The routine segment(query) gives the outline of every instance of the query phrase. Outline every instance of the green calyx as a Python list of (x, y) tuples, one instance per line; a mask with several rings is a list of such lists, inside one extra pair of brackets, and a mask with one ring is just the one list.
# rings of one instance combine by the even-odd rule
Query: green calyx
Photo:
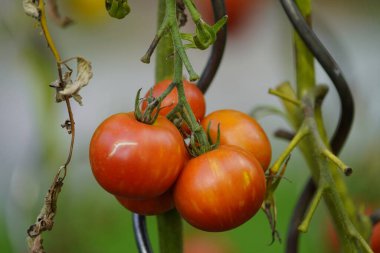
[(123, 18), (130, 13), (130, 9), (131, 10), (127, 0), (106, 0), (105, 3), (106, 8), (110, 16), (118, 19), (122, 19)]
[(193, 130), (190, 136), (190, 143), (188, 147), (188, 150), (190, 154), (194, 157), (196, 157), (213, 150), (218, 148), (220, 145), (220, 125), (218, 124), (217, 134), (215, 143), (213, 143), (210, 133), (210, 130), (211, 122), (209, 122), (206, 132), (207, 136), (207, 142), (203, 141), (199, 134), (203, 132), (202, 126), (198, 126), (194, 131)]
[(227, 16), (225, 16), (219, 20), (218, 21), (218, 22), (211, 26), (209, 25), (201, 19), (200, 19), (195, 23), (196, 25), (196, 30), (194, 35), (190, 34), (183, 33), (181, 34), (181, 38), (185, 40), (190, 42), (191, 43), (185, 45), (185, 47), (190, 48), (197, 48), (203, 50), (207, 49), (209, 46), (215, 43), (217, 34), (224, 25), (226, 24), (227, 20)]
[(140, 98), (141, 90), (143, 89), (139, 89), (136, 95), (135, 102), (135, 109), (134, 113), (137, 120), (143, 123), (151, 125), (155, 122), (159, 115), (160, 108), (161, 102), (162, 101), (159, 97), (158, 99), (150, 95), (147, 99), (147, 107), (142, 112), (141, 107), (141, 102), (144, 100)]

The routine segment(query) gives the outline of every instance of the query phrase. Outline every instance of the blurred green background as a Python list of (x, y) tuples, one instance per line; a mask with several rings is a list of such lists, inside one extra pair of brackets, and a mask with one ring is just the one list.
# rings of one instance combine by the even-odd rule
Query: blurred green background
[[(136, 91), (140, 88), (147, 90), (154, 82), (154, 64), (144, 65), (139, 60), (151, 42), (156, 26), (156, 1), (131, 1), (132, 12), (123, 20), (110, 19), (103, 8), (104, 0), (68, 0), (58, 2), (62, 12), (76, 20), (72, 26), (62, 29), (49, 21), (49, 27), (62, 57), (83, 56), (92, 62), (94, 75), (88, 87), (82, 90), (84, 107), (73, 104), (77, 133), (73, 159), (58, 204), (58, 211), (53, 231), (43, 234), (47, 252), (137, 252), (133, 238), (130, 213), (118, 204), (116, 200), (99, 187), (92, 176), (88, 160), (88, 143), (95, 128), (105, 117), (116, 112), (132, 110)], [(56, 78), (54, 60), (34, 20), (23, 13), (21, 1), (6, 0), (0, 4), (0, 81), (1, 92), (0, 107), (1, 122), (0, 141), (0, 252), (26, 253), (26, 229), (33, 223), (42, 205), (43, 198), (57, 169), (65, 161), (70, 139), (59, 126), (68, 118), (64, 104), (54, 104), (54, 91), (47, 85)], [(375, 205), (379, 204), (380, 148), (380, 99), (380, 49), (380, 2), (376, 0), (351, 1), (343, 0), (319, 0), (314, 2), (314, 28), (340, 65), (351, 86), (356, 103), (356, 117), (353, 129), (341, 156), (345, 162), (354, 168), (354, 174), (346, 180), (357, 203)], [(224, 58), (219, 72), (207, 94), (208, 112), (223, 108), (232, 108), (246, 112), (261, 104), (280, 105), (276, 98), (267, 94), (267, 90), (285, 80), (294, 81), (292, 42), (292, 30), (278, 2), (273, 0), (257, 0), (259, 4), (238, 30), (230, 33)], [(217, 242), (229, 252), (283, 252), (284, 245), (277, 242), (270, 246), (271, 236), (269, 227), (263, 213), (259, 213), (251, 221), (232, 231), (221, 233), (207, 233), (196, 230), (185, 224), (185, 238), (206, 238), (211, 244)], [(290, 214), (308, 175), (308, 171), (299, 153), (295, 152), (289, 164), (286, 176), (289, 180), (282, 183), (276, 195), (279, 215), (278, 226), (281, 236), (285, 240)], [(300, 252), (325, 252), (327, 213), (322, 203), (313, 220), (309, 233), (302, 236)], [(269, 135), (273, 146), (273, 159), (277, 157), (287, 143), (273, 137), (272, 132), (281, 127), (289, 128), (283, 120), (275, 117), (268, 117), (261, 121)], [(332, 88), (325, 102), (324, 110), (328, 132), (332, 134), (337, 121), (339, 109), (336, 92)], [(209, 52), (189, 51), (191, 61), (198, 72), (202, 70)], [(155, 217), (149, 217), (148, 222), (153, 247), (157, 250), (157, 239)], [(332, 84), (321, 68), (316, 64), (318, 83)], [(193, 29), (190, 24), (186, 29)]]

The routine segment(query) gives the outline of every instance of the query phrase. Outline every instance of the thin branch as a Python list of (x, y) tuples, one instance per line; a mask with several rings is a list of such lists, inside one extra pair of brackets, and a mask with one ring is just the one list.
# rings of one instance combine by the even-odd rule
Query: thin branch
[[(31, 226), (28, 230), (28, 245), (31, 252), (36, 253), (43, 253), (44, 251), (41, 234), (45, 231), (51, 230), (54, 223), (54, 219), (57, 209), (57, 203), (59, 194), (63, 185), (63, 181), (67, 173), (67, 167), (71, 160), (73, 151), (75, 136), (75, 123), (70, 103), (69, 96), (65, 96), (65, 100), (70, 122), (71, 139), (69, 151), (64, 165), (60, 167), (47, 194), (46, 193), (44, 204), (39, 215), (38, 215), (36, 223)], [(48, 29), (45, 10), (44, 1), (40, 0), (38, 6), (40, 13), (39, 21), (45, 38), (50, 49), (56, 61), (59, 80), (59, 86), (64, 87), (64, 83), (61, 65), (61, 58)]]

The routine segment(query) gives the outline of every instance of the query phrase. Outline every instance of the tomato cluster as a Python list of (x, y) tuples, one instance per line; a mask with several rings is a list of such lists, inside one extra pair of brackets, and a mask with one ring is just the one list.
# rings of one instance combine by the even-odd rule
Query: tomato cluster
[[(90, 161), (93, 173), (99, 184), (107, 191), (114, 195), (119, 202), (130, 211), (146, 215), (155, 215), (163, 213), (175, 207), (185, 220), (197, 228), (207, 231), (224, 231), (237, 227), (251, 218), (260, 208), (265, 196), (266, 187), (265, 172), (269, 164), (271, 156), (271, 149), (269, 141), (264, 131), (256, 121), (246, 114), (232, 110), (222, 110), (214, 112), (205, 117), (205, 100), (203, 94), (194, 84), (184, 81), (185, 96), (197, 120), (208, 134), (210, 140), (220, 144), (212, 150), (191, 158), (186, 149), (185, 139), (192, 134), (186, 124), (179, 125), (180, 132), (174, 124), (165, 117), (178, 103), (178, 97), (176, 87), (161, 101), (159, 115), (152, 125), (140, 122), (133, 112), (115, 114), (106, 119), (95, 131), (90, 144)], [(159, 97), (169, 86), (172, 80), (165, 80), (155, 85), (146, 96), (145, 101), (152, 97)], [(144, 101), (141, 106), (143, 111), (148, 107)]]

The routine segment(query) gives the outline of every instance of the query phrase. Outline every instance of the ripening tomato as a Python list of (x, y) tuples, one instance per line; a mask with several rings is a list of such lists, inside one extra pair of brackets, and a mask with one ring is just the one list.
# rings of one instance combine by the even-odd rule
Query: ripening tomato
[(167, 118), (160, 116), (157, 118), (156, 122), (150, 125), (139, 122), (135, 117), (133, 112), (112, 115), (99, 125), (92, 137), (89, 150), (90, 161), (93, 173), (99, 184), (106, 190), (115, 195), (131, 198), (150, 198), (158, 196), (162, 194), (170, 188), (178, 176), (187, 156), (185, 146), (181, 135), (174, 125)]
[[(183, 80), (184, 89), (186, 98), (195, 116), (198, 121), (202, 120), (205, 114), (206, 108), (206, 104), (205, 99), (203, 94), (196, 85), (186, 80)], [(177, 88), (174, 88), (165, 98), (161, 103), (161, 107), (160, 114), (165, 116), (177, 105), (178, 101), (178, 95)], [(163, 80), (155, 85), (152, 89), (152, 96), (157, 97), (161, 95), (167, 88), (171, 84), (172, 80)], [(145, 101), (142, 105), (143, 110), (146, 108), (147, 104)], [(149, 90), (145, 96), (146, 99), (149, 96), (150, 92)]]
[(195, 227), (207, 231), (224, 231), (235, 228), (248, 220), (259, 210), (264, 198), (266, 188), (265, 175), (258, 161), (243, 150), (234, 146), (221, 146), (216, 149), (201, 155), (190, 160), (182, 171), (175, 185), (174, 192), (174, 200), (176, 208), (185, 220)]
[(373, 227), (372, 231), (371, 240), (370, 238), (371, 246), (371, 247), (374, 252), (375, 253), (380, 253), (380, 223), (378, 223)]
[(201, 122), (202, 126), (206, 131), (210, 123), (210, 134), (211, 138), (215, 143), (217, 135), (218, 125), (220, 123), (220, 143), (222, 144), (237, 146), (254, 155), (265, 171), (268, 167), (271, 159), (271, 146), (268, 137), (258, 122), (248, 115), (244, 113), (234, 110), (219, 110), (213, 112), (205, 117)]
[(115, 196), (118, 201), (122, 205), (127, 209), (135, 213), (143, 215), (158, 215), (166, 212), (174, 208), (173, 198), (171, 189), (163, 194), (159, 196), (147, 199), (133, 199), (119, 196)]

